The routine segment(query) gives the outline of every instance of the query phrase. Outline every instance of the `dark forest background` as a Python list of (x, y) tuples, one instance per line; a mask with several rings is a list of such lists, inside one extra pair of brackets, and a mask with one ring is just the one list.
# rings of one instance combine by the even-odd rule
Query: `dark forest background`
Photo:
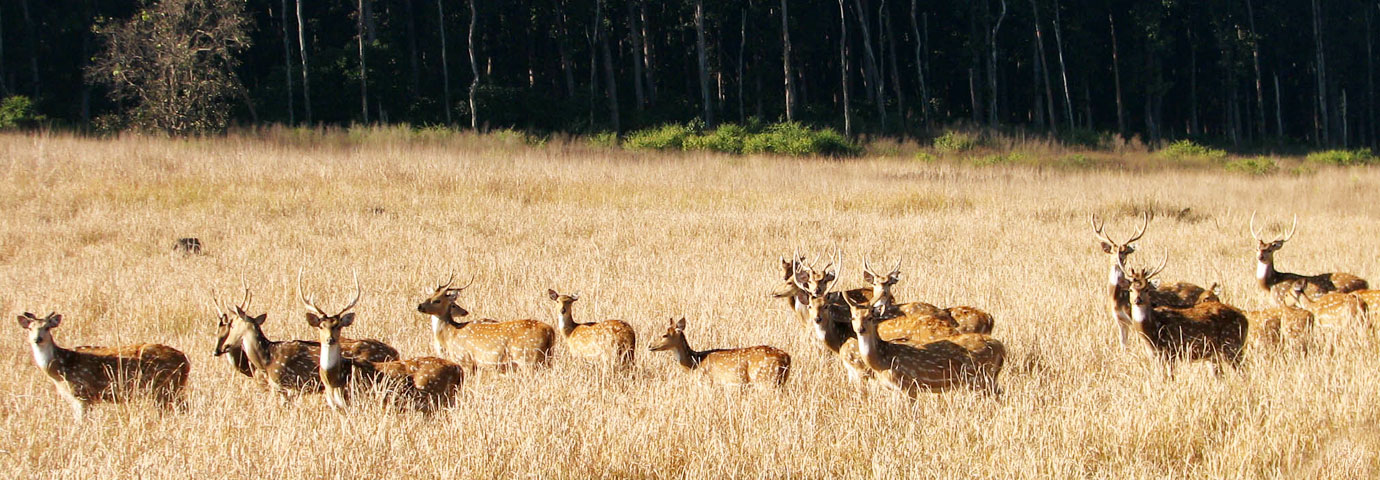
[[(231, 124), (439, 124), (579, 133), (632, 130), (672, 122), (771, 122), (791, 120), (858, 134), (917, 136), (956, 124), (1045, 132), (1065, 137), (1104, 131), (1138, 137), (1151, 145), (1184, 137), (1247, 149), (1297, 145), (1355, 147), (1377, 145), (1374, 44), (1380, 2), (1348, 0), (977, 0), (973, 1), (847, 0), (728, 1), (710, 0), (250, 0), (242, 3), (247, 47), (237, 51), (233, 77), (243, 90), (225, 100)], [(33, 99), (34, 110), (58, 126), (88, 129), (129, 106), (87, 73), (107, 40), (99, 27), (134, 16), (152, 3), (130, 0), (0, 0), (0, 97), (22, 95)]]

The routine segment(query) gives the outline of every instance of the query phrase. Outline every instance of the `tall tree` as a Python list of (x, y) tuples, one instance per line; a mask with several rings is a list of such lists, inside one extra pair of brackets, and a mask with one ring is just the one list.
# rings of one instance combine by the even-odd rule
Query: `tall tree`
[(477, 8), (476, 4), (478, 0), (470, 0), (469, 4), (470, 8), (470, 19), (467, 44), (469, 60), (472, 72), (472, 82), (470, 86), (468, 99), (471, 121), (471, 128), (475, 130), (479, 130), (479, 125), (476, 96), (480, 81), (479, 71), (476, 54), (475, 39), (475, 33), (477, 22)]
[(447, 125), (452, 125), (452, 112), (450, 82), (447, 52), (447, 40), (445, 24), (444, 4), (446, 0), (436, 0), (441, 53), (443, 84), (443, 107)]
[(1315, 51), (1316, 97), (1318, 112), (1315, 129), (1318, 133), (1317, 142), (1323, 145), (1330, 145), (1330, 137), (1327, 88), (1326, 83), (1326, 66), (1324, 53), (1322, 31), (1322, 14), (1319, 0), (1311, 0), (1312, 14), (1312, 22)]
[(708, 65), (706, 48), (703, 0), (695, 0), (694, 7), (694, 20), (696, 35), (697, 60), (699, 75), (699, 83), (702, 96), (704, 121), (707, 127), (712, 128), (716, 125), (711, 100)]
[(922, 122), (928, 124), (930, 116), (930, 101), (927, 88), (924, 65), (925, 65), (922, 53), (928, 43), (927, 36), (922, 37), (920, 31), (917, 20), (917, 0), (911, 0), (911, 19), (912, 33), (916, 40), (915, 51), (915, 65), (919, 84), (921, 108), (920, 109)]
[(744, 8), (740, 10), (740, 32), (737, 69), (737, 98), (740, 122), (745, 122), (746, 118), (744, 102), (744, 85), (745, 81), (744, 72), (744, 58), (745, 46), (747, 38), (747, 9)]
[(1007, 5), (1005, 0), (1000, 0), (1001, 9), (996, 21), (989, 31), (988, 40), (990, 54), (988, 66), (989, 94), (988, 125), (997, 126), (999, 122), (998, 86), (997, 57), (998, 53), (997, 36), (1007, 12)]
[(600, 41), (600, 49), (602, 53), (608, 106), (610, 113), (610, 118), (615, 136), (621, 133), (620, 110), (617, 87), (617, 79), (612, 61), (611, 51), (609, 45), (609, 35), (604, 35)]
[[(1057, 132), (1058, 128), (1054, 108), (1055, 103), (1049, 78), (1049, 72), (1047, 59), (1045, 55), (1041, 24), (1039, 20), (1038, 6), (1035, 0), (1030, 0), (1034, 29), (1037, 57), (1037, 64), (1035, 69), (1040, 73), (1039, 80), (1043, 84), (1045, 92), (1045, 112), (1036, 112), (1042, 115), (1047, 115), (1050, 129)], [(1114, 53), (1113, 57), (1114, 69), (1116, 60)]]
[(631, 50), (633, 54), (633, 80), (635, 104), (635, 109), (641, 111), (646, 103), (643, 85), (644, 77), (644, 64), (642, 31), (639, 25), (639, 18), (636, 7), (642, 0), (631, 0), (626, 4), (629, 27), (629, 33), (631, 41)]
[(841, 91), (843, 112), (844, 116), (844, 125), (845, 136), (851, 137), (853, 133), (852, 126), (852, 120), (850, 108), (849, 93), (850, 87), (849, 76), (847, 21), (845, 9), (845, 0), (838, 0), (839, 5), (841, 33), (839, 42), (840, 48), (841, 79), (842, 85)]
[(281, 7), (280, 8), (282, 28), (282, 36), (284, 55), (285, 83), (287, 102), (288, 123), (291, 125), (295, 124), (295, 117), (292, 60), (291, 51), (292, 44), (290, 34), (287, 0), (280, 0)]
[(1061, 33), (1061, 16), (1059, 2), (1054, 0), (1054, 22), (1056, 42), (1060, 72), (1064, 92), (1067, 124), (1071, 127), (1075, 126), (1072, 110), (1072, 105), (1066, 64)]
[(1254, 20), (1254, 13), (1251, 0), (1245, 0), (1246, 5), (1253, 64), (1257, 110), (1256, 127), (1257, 137), (1264, 138), (1266, 125), (1263, 86), (1260, 63), (1260, 50), (1259, 45), (1261, 37), (1257, 33)]
[(893, 87), (893, 96), (896, 100), (897, 106), (897, 116), (900, 121), (905, 122), (906, 112), (902, 82), (900, 77), (897, 56), (896, 36), (893, 32), (889, 5), (883, 0), (879, 9), (879, 17), (882, 33), (886, 38), (887, 54), (889, 65), (889, 71)]
[(1109, 12), (1108, 17), (1110, 28), (1112, 47), (1112, 62), (1114, 77), (1117, 122), (1119, 135), (1124, 138), (1127, 133), (1125, 121), (1126, 118), (1123, 104), (1122, 85), (1120, 71), (1115, 23), (1113, 13)]
[(881, 76), (878, 71), (878, 63), (872, 47), (872, 36), (870, 32), (867, 10), (859, 0), (854, 0), (856, 9), (856, 16), (860, 26), (864, 55), (864, 64), (863, 64), (865, 84), (870, 97), (876, 105), (882, 128), (886, 129), (885, 91), (881, 81)]
[(39, 45), (37, 32), (37, 28), (30, 11), (28, 0), (20, 0), (21, 13), (26, 27), (27, 41), (27, 47), (29, 55), (29, 61), (31, 73), (31, 94), (33, 99), (37, 100), (40, 94), (41, 79), (39, 65)]
[(795, 89), (793, 83), (791, 52), (792, 47), (790, 38), (789, 17), (787, 6), (787, 0), (781, 0), (782, 41), (783, 61), (783, 70), (785, 97), (785, 113), (787, 121), (794, 121), (795, 100)]
[(304, 107), (305, 121), (308, 125), (312, 125), (312, 113), (310, 91), (307, 45), (305, 41), (303, 9), (302, 4), (303, 0), (296, 0), (296, 17), (298, 25), (298, 42), (300, 50), (301, 69), (302, 75), (303, 85)]
[(357, 21), (358, 28), (357, 33), (359, 65), (361, 110), (364, 124), (369, 124), (369, 110), (367, 94), (367, 65), (365, 59), (365, 18), (366, 14), (365, 7), (365, 0), (358, 0)]

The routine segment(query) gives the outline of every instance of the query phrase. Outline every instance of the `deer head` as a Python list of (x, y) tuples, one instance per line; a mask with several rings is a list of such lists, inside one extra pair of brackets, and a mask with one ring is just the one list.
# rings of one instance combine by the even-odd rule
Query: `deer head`
[(473, 276), (465, 286), (456, 288), (451, 287), (455, 278), (453, 273), (447, 282), (438, 285), (429, 297), (417, 306), (417, 310), (421, 313), (434, 316), (444, 316), (448, 314), (453, 317), (463, 317), (470, 313), (455, 303), (459, 293), (470, 286), (474, 280)]
[(868, 261), (864, 257), (863, 262), (864, 267), (863, 274), (863, 278), (865, 282), (876, 287), (884, 286), (888, 289), (899, 281), (900, 267), (903, 259), (899, 259), (888, 274), (882, 275), (876, 272), (871, 269)]
[(1167, 263), (1167, 253), (1158, 266), (1152, 269), (1134, 269), (1125, 267), (1124, 263), (1118, 261), (1118, 264), (1126, 273), (1130, 283), (1130, 291), (1129, 300), (1133, 310), (1149, 309), (1153, 306), (1149, 304), (1149, 296), (1146, 292), (1154, 287), (1150, 280), (1164, 269)]
[(671, 318), (664, 333), (650, 344), (649, 351), (660, 351), (685, 348), (688, 348), (684, 333), (686, 326), (686, 319), (683, 317), (678, 320)]
[[(232, 346), (240, 345), (243, 336), (249, 328), (260, 327), (267, 317), (266, 313), (255, 317), (246, 313), (253, 296), (246, 286), (244, 297), (240, 303), (231, 307), (223, 306), (219, 298), (212, 292), (212, 301), (218, 311), (219, 319), (217, 330), (217, 342), (213, 355), (220, 356), (228, 352)], [(236, 319), (242, 320), (237, 322)]]
[[(328, 313), (317, 305), (304, 293), (301, 281), (302, 271), (300, 268), (297, 280), (299, 296), (307, 309), (306, 316), (307, 322), (314, 328), (322, 328), (324, 324), (325, 328), (334, 330), (333, 340), (338, 341), (339, 327), (347, 326), (353, 321), (355, 314), (349, 311), (356, 306), (362, 295), (358, 279), (357, 273), (353, 274), (356, 291), (354, 298), (343, 308), (333, 315)], [(322, 339), (325, 340), (325, 334)]]
[(1150, 220), (1149, 212), (1144, 212), (1142, 216), (1142, 224), (1132, 236), (1123, 242), (1117, 242), (1104, 232), (1104, 223), (1096, 214), (1092, 214), (1090, 218), (1092, 228), (1094, 233), (1100, 242), (1101, 249), (1111, 257), (1111, 261), (1114, 276), (1120, 276), (1117, 280), (1118, 284), (1124, 281), (1125, 275), (1124, 271), (1121, 267), (1128, 255), (1134, 252), (1135, 248), (1132, 244), (1143, 236)]
[(39, 318), (33, 313), (26, 312), (18, 317), (19, 326), (29, 332), (29, 339), (32, 344), (37, 347), (44, 347), (53, 345), (51, 333), (48, 331), (60, 325), (62, 319), (62, 315), (51, 312), (43, 318)]
[(1294, 215), (1292, 224), (1289, 229), (1272, 239), (1268, 241), (1262, 238), (1263, 229), (1257, 230), (1255, 226), (1255, 221), (1256, 213), (1253, 211), (1250, 221), (1250, 229), (1253, 239), (1257, 241), (1258, 261), (1265, 263), (1273, 263), (1273, 253), (1279, 250), (1286, 242), (1290, 240), (1296, 231), (1297, 221), (1297, 215)]

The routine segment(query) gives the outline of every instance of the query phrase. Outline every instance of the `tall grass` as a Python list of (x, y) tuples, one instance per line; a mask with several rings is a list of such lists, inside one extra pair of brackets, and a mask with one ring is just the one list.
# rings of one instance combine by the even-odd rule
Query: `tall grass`
[[(360, 140), (331, 134), (282, 132), (184, 141), (133, 137), (99, 140), (53, 135), (0, 135), (0, 306), (6, 314), (55, 310), (66, 316), (54, 333), (60, 346), (165, 343), (187, 352), (192, 362), (190, 412), (161, 414), (145, 402), (97, 407), (79, 425), (31, 359), (18, 327), (0, 345), (0, 359), (10, 372), (0, 382), (0, 458), (16, 478), (359, 477), (379, 478), (832, 477), (1363, 478), (1380, 474), (1380, 393), (1374, 349), (1343, 348), (1301, 357), (1249, 351), (1249, 369), (1217, 380), (1203, 364), (1184, 367), (1169, 381), (1137, 350), (1121, 352), (1100, 298), (1107, 266), (1085, 222), (1092, 212), (1108, 218), (1108, 230), (1128, 230), (1143, 209), (1158, 213), (1131, 263), (1145, 264), (1170, 255), (1164, 279), (1223, 284), (1223, 298), (1244, 308), (1261, 307), (1246, 222), (1253, 210), (1274, 227), (1299, 213), (1299, 233), (1276, 257), (1281, 269), (1300, 272), (1346, 271), (1377, 279), (1380, 258), (1368, 253), (1380, 220), (1354, 201), (1380, 186), (1380, 175), (1368, 170), (1321, 170), (1310, 176), (1249, 176), (1210, 171), (1063, 171), (1005, 165), (982, 167), (864, 158), (844, 163), (772, 157), (731, 158), (701, 153), (654, 157), (554, 140), (541, 147), (479, 135), (415, 140), (396, 133)], [(281, 402), (210, 355), (215, 324), (206, 300), (247, 282), (272, 339), (315, 338), (303, 320), (293, 281), (299, 266), (320, 303), (339, 306), (352, 292), (350, 273), (358, 271), (365, 291), (352, 334), (387, 341), (408, 356), (431, 355), (429, 331), (415, 307), (428, 289), (453, 273), (476, 281), (459, 299), (476, 317), (554, 319), (555, 305), (542, 294), (546, 288), (580, 291), (577, 320), (622, 318), (638, 331), (637, 366), (630, 375), (610, 374), (560, 357), (551, 370), (468, 379), (459, 407), (429, 416), (389, 412), (363, 401), (344, 415), (328, 412), (319, 396)], [(823, 252), (843, 249), (843, 287), (859, 286), (861, 258), (904, 258), (897, 299), (977, 306), (991, 312), (1010, 355), (1000, 380), (1006, 395), (996, 400), (961, 391), (907, 399), (888, 391), (859, 392), (770, 291), (779, 281), (776, 257), (798, 250)], [(671, 360), (644, 347), (671, 316), (689, 318), (689, 340), (696, 349), (771, 344), (792, 353), (794, 372), (781, 391), (723, 388), (678, 370)], [(207, 253), (186, 257), (169, 252), (176, 238), (199, 236)]]

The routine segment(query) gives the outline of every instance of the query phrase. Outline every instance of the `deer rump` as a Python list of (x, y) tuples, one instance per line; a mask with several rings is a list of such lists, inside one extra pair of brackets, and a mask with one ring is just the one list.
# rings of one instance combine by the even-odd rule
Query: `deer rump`
[(80, 346), (68, 351), (57, 351), (50, 371), (68, 373), (60, 374), (61, 380), (71, 386), (74, 397), (86, 401), (117, 402), (136, 392), (151, 392), (160, 397), (169, 397), (184, 388), (190, 371), (190, 363), (182, 352), (167, 346), (156, 344), (139, 344), (119, 347)]
[(433, 357), (422, 357), (407, 360), (372, 363), (358, 360), (344, 359), (342, 367), (336, 374), (340, 377), (332, 381), (347, 383), (357, 393), (373, 392), (383, 395), (386, 403), (411, 410), (431, 410), (453, 396), (462, 384), (463, 372), (461, 367), (448, 361)]
[(1143, 333), (1161, 355), (1171, 359), (1198, 360), (1222, 356), (1234, 362), (1238, 360), (1243, 349), (1248, 327), (1248, 321), (1243, 313), (1232, 307), (1219, 302), (1204, 302), (1189, 308), (1180, 308), (1164, 306), (1155, 307), (1153, 318), (1143, 323)]

